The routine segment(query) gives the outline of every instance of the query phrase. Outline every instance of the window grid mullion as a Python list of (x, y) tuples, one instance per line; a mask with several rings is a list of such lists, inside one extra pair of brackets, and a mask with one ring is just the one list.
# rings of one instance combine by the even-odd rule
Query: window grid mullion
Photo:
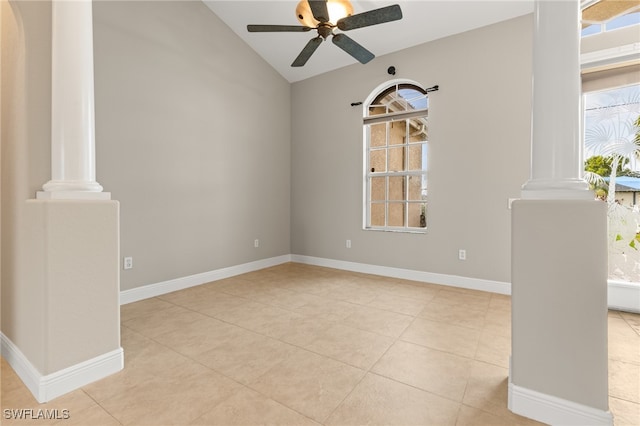
[[(425, 142), (421, 141), (412, 144), (410, 139), (411, 125), (409, 118), (422, 116), (426, 117), (429, 109), (409, 111), (409, 103), (402, 114), (390, 109), (390, 105), (384, 105), (386, 114), (365, 117), (364, 124), (367, 128), (366, 154), (365, 167), (367, 215), (366, 220), (369, 227), (394, 231), (409, 231), (415, 227), (409, 227), (410, 205), (422, 205), (426, 202), (421, 196), (415, 200), (411, 200), (410, 185), (411, 178), (420, 179), (420, 190), (422, 195), (422, 184), (426, 175), (426, 164), (415, 168), (418, 170), (410, 170), (411, 158), (410, 146), (425, 146)], [(391, 201), (399, 201), (404, 208), (402, 224), (398, 226), (390, 226)], [(372, 147), (372, 126), (380, 122), (385, 122), (384, 135), (384, 145)], [(371, 171), (372, 163), (372, 157), (376, 151), (384, 151), (385, 171)], [(391, 128), (392, 124), (401, 120), (405, 123), (401, 144), (392, 144), (394, 133)], [(372, 201), (374, 184), (374, 178), (383, 178), (384, 186), (383, 199)], [(394, 87), (396, 96), (400, 96), (396, 103), (404, 99), (399, 93), (400, 87), (397, 83)], [(382, 205), (382, 211), (373, 215), (374, 206)], [(392, 191), (391, 184), (392, 178), (402, 181), (395, 183)], [(378, 217), (381, 212), (384, 216), (382, 220)], [(374, 219), (379, 225), (373, 226)], [(401, 188), (397, 185), (401, 182)], [(399, 149), (403, 151), (394, 152)], [(399, 154), (403, 158), (398, 158)]]

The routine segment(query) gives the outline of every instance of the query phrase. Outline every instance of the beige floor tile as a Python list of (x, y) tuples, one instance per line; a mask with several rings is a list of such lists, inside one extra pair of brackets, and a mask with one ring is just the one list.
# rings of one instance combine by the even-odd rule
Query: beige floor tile
[(250, 331), (241, 330), (228, 339), (221, 345), (195, 356), (196, 360), (206, 366), (232, 379), (245, 384), (257, 378), (293, 354), (302, 350), (296, 347)]
[(500, 309), (493, 309), (489, 308), (489, 309), (485, 315), (484, 324), (484, 329), (507, 337), (511, 337), (511, 312), (504, 311)]
[(614, 426), (638, 426), (640, 423), (640, 404), (634, 403), (616, 398), (609, 398), (609, 408), (613, 415), (614, 419)]
[(485, 315), (487, 312), (487, 307), (483, 307), (474, 305), (468, 306), (461, 304), (444, 304), (437, 298), (428, 303), (418, 316), (421, 318), (427, 319), (431, 321), (442, 322), (449, 324), (480, 330), (485, 326)]
[(199, 285), (192, 287), (158, 296), (157, 297), (158, 299), (193, 310), (198, 310), (197, 308), (207, 301), (215, 290), (212, 287), (204, 285)]
[(205, 367), (192, 362), (180, 368), (161, 376), (156, 376), (145, 382), (134, 387), (123, 390), (112, 397), (100, 402), (100, 405), (121, 423), (125, 425), (184, 425), (203, 415), (214, 406), (228, 398), (236, 391), (240, 389), (240, 385)]
[(489, 310), (494, 312), (498, 311), (499, 312), (503, 312), (509, 314), (511, 313), (511, 296), (507, 295), (500, 294), (494, 293), (496, 294), (491, 294), (491, 297), (489, 305)]
[(147, 384), (169, 376), (186, 368), (192, 363), (190, 359), (158, 343), (123, 326), (122, 345), (124, 352), (125, 367), (122, 371), (85, 386), (83, 390), (99, 403), (122, 393), (128, 392), (135, 388), (144, 388)]
[(623, 318), (613, 318), (609, 317), (608, 326), (609, 358), (622, 361), (639, 363), (640, 358), (640, 337), (629, 325)]
[(625, 312), (621, 312), (620, 315), (635, 332), (640, 335), (640, 314), (637, 314)]
[(342, 325), (338, 324), (334, 324), (323, 332), (316, 340), (305, 346), (305, 348), (312, 351), (332, 358), (362, 369), (369, 369), (385, 352), (390, 347), (393, 342), (392, 338)]
[(136, 317), (127, 321), (122, 322), (123, 325), (148, 337), (154, 337), (170, 331), (179, 331), (190, 324), (207, 318), (207, 316), (173, 304), (170, 308), (161, 310), (141, 316)]
[(470, 368), (469, 377), (464, 395), (463, 404), (500, 416), (507, 416), (510, 412), (507, 406), (508, 386), (508, 369), (479, 361), (473, 361)]
[(608, 310), (608, 318), (622, 318), (621, 313), (620, 311), (612, 310)]
[(120, 308), (120, 318), (122, 323), (137, 317), (149, 315), (175, 306), (173, 304), (158, 298), (151, 298), (148, 299), (123, 305)]
[(462, 401), (470, 371), (472, 360), (462, 357), (406, 342), (398, 341), (392, 346), (374, 366), (371, 371), (375, 373), (447, 398), (456, 401)]
[(636, 403), (640, 403), (640, 364), (636, 364), (613, 360), (609, 360), (609, 394), (610, 396)]
[(455, 425), (459, 404), (441, 397), (389, 379), (368, 373), (355, 389), (335, 411), (327, 421), (327, 425)]
[(265, 304), (272, 305), (279, 299), (289, 297), (297, 294), (297, 293), (288, 289), (279, 287), (272, 284), (267, 284), (269, 285), (264, 285), (258, 290), (246, 297), (254, 301)]
[(407, 315), (392, 312), (370, 307), (359, 306), (354, 309), (354, 312), (343, 320), (341, 324), (364, 330), (391, 337), (399, 337), (412, 322), (414, 317)]
[(247, 298), (231, 295), (220, 291), (212, 290), (203, 295), (206, 297), (188, 302), (183, 302), (182, 306), (183, 306), (201, 313), (208, 316), (215, 316), (220, 312), (234, 308), (248, 302)]
[(312, 294), (296, 292), (294, 291), (282, 289), (278, 289), (278, 292), (267, 292), (269, 291), (262, 292), (255, 296), (251, 299), (264, 303), (290, 310), (294, 310), (310, 303), (321, 302), (323, 298)]
[(393, 288), (389, 290), (390, 293), (396, 296), (411, 298), (415, 300), (419, 300), (425, 302), (425, 303), (431, 301), (440, 291), (444, 287), (430, 284), (402, 280), (396, 280), (390, 279), (393, 284)]
[[(456, 419), (458, 425), (533, 425), (537, 423), (511, 413), (507, 408), (507, 362), (510, 351), (511, 300), (508, 296), (342, 271), (303, 264), (288, 263), (121, 306), (122, 343), (125, 353), (125, 370), (44, 404), (38, 404), (5, 360), (1, 359), (0, 409), (31, 408), (70, 409), (71, 420), (0, 421), (4, 424), (114, 425), (119, 424), (311, 424), (317, 423), (344, 424), (447, 424)], [(640, 315), (609, 311), (610, 408), (616, 425), (640, 425)]]
[(256, 426), (261, 425), (286, 426), (311, 426), (319, 424), (289, 408), (250, 389), (244, 388), (190, 424), (203, 426), (218, 425)]
[(465, 306), (471, 309), (482, 309), (487, 310), (491, 300), (491, 293), (473, 290), (451, 287), (441, 290), (431, 302), (432, 303), (436, 302), (440, 304), (452, 306)]
[(266, 334), (273, 327), (278, 327), (282, 322), (286, 323), (289, 319), (299, 317), (297, 313), (274, 306), (269, 305), (252, 301), (249, 301), (231, 309), (225, 310), (215, 314), (215, 318), (259, 333)]
[(348, 286), (343, 287), (338, 287), (330, 290), (323, 296), (333, 299), (361, 305), (366, 305), (374, 300), (377, 296), (378, 292), (360, 287)]
[(509, 359), (511, 352), (511, 340), (510, 335), (498, 334), (491, 330), (486, 329), (482, 330), (475, 356), (476, 360), (482, 361), (502, 367), (507, 368), (509, 367)]
[(93, 406), (79, 411), (70, 412), (70, 418), (60, 420), (53, 424), (61, 426), (117, 426), (121, 424), (112, 416), (108, 412), (98, 405)]
[(420, 318), (416, 318), (413, 322), (402, 335), (399, 339), (409, 342), (451, 353), (471, 358), (475, 355), (480, 335), (480, 331), (474, 329), (432, 321)]
[(186, 324), (181, 330), (172, 330), (154, 337), (154, 340), (190, 358), (194, 358), (210, 350), (225, 344), (228, 340), (241, 333), (246, 332), (241, 327), (212, 318), (206, 317), (207, 318)]
[(285, 361), (275, 366), (262, 376), (251, 383), (250, 387), (288, 407), (314, 420), (322, 423), (347, 395), (351, 392), (366, 373), (362, 370), (320, 355), (305, 351), (294, 354)]
[(297, 312), (306, 315), (319, 317), (326, 320), (333, 321), (339, 321), (343, 320), (354, 312), (358, 305), (342, 301), (331, 300), (324, 297), (320, 299), (312, 301), (298, 308), (294, 309)]
[(281, 321), (271, 323), (269, 328), (264, 330), (264, 334), (282, 341), (291, 344), (301, 347), (305, 347), (321, 337), (334, 323), (328, 320), (312, 316), (300, 314), (283, 317)]
[(371, 307), (398, 313), (413, 316), (418, 315), (426, 305), (428, 302), (423, 300), (399, 296), (385, 292), (381, 292), (367, 305)]
[(324, 297), (331, 292), (335, 288), (339, 287), (339, 285), (318, 277), (314, 277), (296, 281), (295, 287), (288, 286), (287, 288), (295, 291), (301, 293), (315, 295), (319, 297)]
[(241, 297), (249, 297), (256, 294), (256, 293), (265, 289), (265, 285), (259, 281), (249, 280), (246, 274), (241, 277), (243, 278), (236, 277), (229, 279), (215, 287), (216, 290), (222, 292)]

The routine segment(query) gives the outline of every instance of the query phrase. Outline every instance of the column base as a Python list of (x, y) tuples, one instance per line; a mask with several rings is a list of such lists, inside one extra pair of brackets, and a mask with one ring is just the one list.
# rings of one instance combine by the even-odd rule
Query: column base
[(534, 420), (552, 425), (556, 424), (563, 425), (581, 425), (604, 426), (613, 426), (613, 416), (611, 412), (590, 407), (550, 395), (542, 393), (518, 386), (512, 383), (510, 367), (509, 375), (508, 390), (508, 409), (514, 413)]
[(36, 199), (43, 200), (111, 200), (111, 192), (102, 192), (80, 191), (38, 191), (36, 194)]
[(43, 185), (43, 191), (38, 191), (36, 195), (36, 199), (49, 200), (110, 200), (112, 195), (108, 192), (103, 192), (103, 187), (95, 181), (68, 181), (52, 180)]

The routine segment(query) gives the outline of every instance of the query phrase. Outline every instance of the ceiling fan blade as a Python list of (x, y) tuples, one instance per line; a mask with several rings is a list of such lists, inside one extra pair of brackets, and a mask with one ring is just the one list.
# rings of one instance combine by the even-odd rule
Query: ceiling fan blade
[(326, 0), (308, 0), (309, 5), (313, 16), (317, 21), (322, 22), (329, 22), (329, 15)]
[(337, 27), (341, 30), (345, 31), (398, 20), (402, 19), (402, 12), (400, 7), (398, 4), (389, 6), (357, 14), (340, 19), (337, 23)]
[(371, 60), (375, 57), (375, 55), (359, 44), (345, 34), (340, 33), (333, 36), (332, 40), (334, 44), (335, 44), (343, 50), (359, 61), (360, 63), (365, 64)]
[(309, 27), (303, 26), (280, 25), (247, 25), (247, 30), (250, 32), (306, 32), (314, 29)]
[(322, 42), (324, 40), (320, 37), (317, 37), (310, 40), (305, 46), (298, 56), (291, 65), (293, 67), (300, 67), (305, 65), (308, 60)]

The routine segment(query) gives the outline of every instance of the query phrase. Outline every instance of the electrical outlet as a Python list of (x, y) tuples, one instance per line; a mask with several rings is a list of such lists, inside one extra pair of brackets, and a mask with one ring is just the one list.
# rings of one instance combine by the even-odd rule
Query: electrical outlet
[(257, 248), (259, 247), (259, 239), (255, 239), (254, 242), (254, 247)]
[(123, 269), (127, 270), (133, 268), (133, 261), (132, 257), (124, 257), (123, 262)]
[(459, 254), (458, 256), (459, 260), (466, 260), (466, 250), (462, 249), (459, 250)]
[(351, 240), (347, 239), (346, 242), (346, 248), (350, 249), (351, 247)]

